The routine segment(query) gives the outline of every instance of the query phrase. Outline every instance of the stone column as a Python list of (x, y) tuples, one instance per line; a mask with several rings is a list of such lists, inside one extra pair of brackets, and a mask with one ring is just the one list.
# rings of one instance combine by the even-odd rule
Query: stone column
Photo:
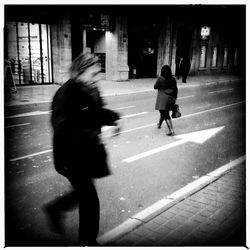
[(198, 74), (199, 69), (200, 57), (200, 48), (201, 50), (200, 41), (200, 27), (198, 26), (194, 26), (193, 39), (192, 45), (193, 47), (192, 58), (190, 58), (192, 63), (191, 66), (190, 73), (191, 75)]
[(68, 80), (69, 76), (69, 72), (68, 70), (72, 60), (71, 39), (71, 24), (69, 14), (65, 12), (63, 12), (57, 19), (56, 21), (51, 24), (51, 31), (52, 49), (53, 71), (53, 78), (55, 83), (63, 84), (64, 82)]
[(175, 64), (174, 59), (175, 61), (176, 43), (176, 31), (174, 31), (173, 23), (171, 19), (168, 17), (164, 20), (162, 20), (162, 25), (160, 29), (160, 32), (158, 42), (157, 64), (157, 74), (159, 75), (162, 67), (165, 63), (171, 67), (173, 74), (175, 69)]
[(120, 17), (116, 17), (115, 27), (115, 31), (107, 31), (106, 34), (106, 80), (119, 81), (127, 81), (129, 76), (128, 59), (128, 34), (127, 21), (127, 17), (123, 16), (118, 16)]

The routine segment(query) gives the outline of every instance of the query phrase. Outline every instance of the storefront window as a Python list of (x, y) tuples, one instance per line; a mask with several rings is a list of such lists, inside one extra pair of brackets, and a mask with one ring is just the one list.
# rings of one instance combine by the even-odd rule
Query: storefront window
[(236, 67), (238, 64), (238, 52), (236, 48), (234, 55), (234, 66)]
[(44, 24), (27, 23), (17, 22), (9, 22), (6, 24), (7, 32), (7, 59), (12, 62), (14, 71), (13, 72), (14, 79), (16, 84), (28, 84), (39, 83), (52, 82), (51, 63), (51, 58), (49, 30), (48, 25)]
[(204, 46), (201, 46), (200, 59), (200, 69), (204, 69), (206, 66), (206, 58), (207, 48), (204, 44)]
[(223, 68), (226, 68), (228, 65), (228, 51), (226, 46), (224, 49), (223, 65)]
[(216, 68), (217, 66), (217, 48), (215, 45), (212, 50), (212, 66), (211, 64), (212, 68)]

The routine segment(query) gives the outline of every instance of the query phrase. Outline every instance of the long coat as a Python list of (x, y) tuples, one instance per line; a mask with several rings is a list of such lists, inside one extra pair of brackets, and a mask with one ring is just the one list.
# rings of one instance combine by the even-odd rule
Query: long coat
[(175, 100), (177, 97), (178, 92), (177, 85), (175, 78), (173, 78), (166, 80), (164, 77), (160, 76), (157, 80), (153, 88), (158, 90), (155, 107), (156, 110), (171, 110), (175, 102)]
[(54, 162), (56, 170), (61, 174), (67, 177), (78, 175), (83, 175), (92, 178), (97, 178), (105, 176), (109, 174), (107, 159), (105, 148), (100, 139), (99, 135), (103, 125), (113, 125), (114, 122), (119, 119), (119, 115), (112, 111), (104, 108), (104, 104), (97, 88), (88, 86), (88, 85), (70, 79), (62, 86), (59, 89), (54, 96), (52, 104), (52, 115), (51, 120), (54, 133), (53, 138), (53, 144)]

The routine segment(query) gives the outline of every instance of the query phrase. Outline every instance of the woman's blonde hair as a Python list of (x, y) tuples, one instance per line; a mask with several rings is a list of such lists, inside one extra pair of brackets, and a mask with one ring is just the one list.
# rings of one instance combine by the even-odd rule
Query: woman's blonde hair
[(70, 69), (70, 72), (71, 78), (75, 78), (82, 74), (87, 68), (97, 63), (98, 63), (98, 58), (92, 54), (87, 52), (88, 53), (82, 53), (76, 58), (75, 58), (71, 64), (69, 71)]

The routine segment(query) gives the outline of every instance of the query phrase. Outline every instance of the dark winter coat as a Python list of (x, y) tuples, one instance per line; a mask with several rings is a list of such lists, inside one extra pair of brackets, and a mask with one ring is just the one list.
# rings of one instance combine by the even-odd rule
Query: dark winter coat
[(76, 82), (73, 80), (69, 80), (62, 86), (59, 89), (54, 96), (52, 104), (52, 114), (51, 121), (54, 132), (53, 139), (53, 148), (55, 168), (61, 174), (67, 177), (77, 175), (83, 175), (93, 178), (102, 177), (108, 175), (109, 171), (107, 163), (107, 157), (105, 149), (99, 137), (102, 125), (113, 125), (114, 122), (119, 119), (119, 115), (112, 111), (104, 108), (104, 104), (97, 88), (87, 86), (82, 83)]
[(183, 75), (188, 75), (188, 74), (190, 70), (191, 64), (190, 65), (190, 60), (188, 58), (184, 57), (181, 62), (180, 67), (180, 74)]
[(157, 110), (171, 110), (174, 104), (177, 97), (178, 92), (176, 80), (177, 79), (173, 78), (166, 80), (164, 77), (160, 76), (157, 80), (153, 88), (158, 90), (155, 108)]

